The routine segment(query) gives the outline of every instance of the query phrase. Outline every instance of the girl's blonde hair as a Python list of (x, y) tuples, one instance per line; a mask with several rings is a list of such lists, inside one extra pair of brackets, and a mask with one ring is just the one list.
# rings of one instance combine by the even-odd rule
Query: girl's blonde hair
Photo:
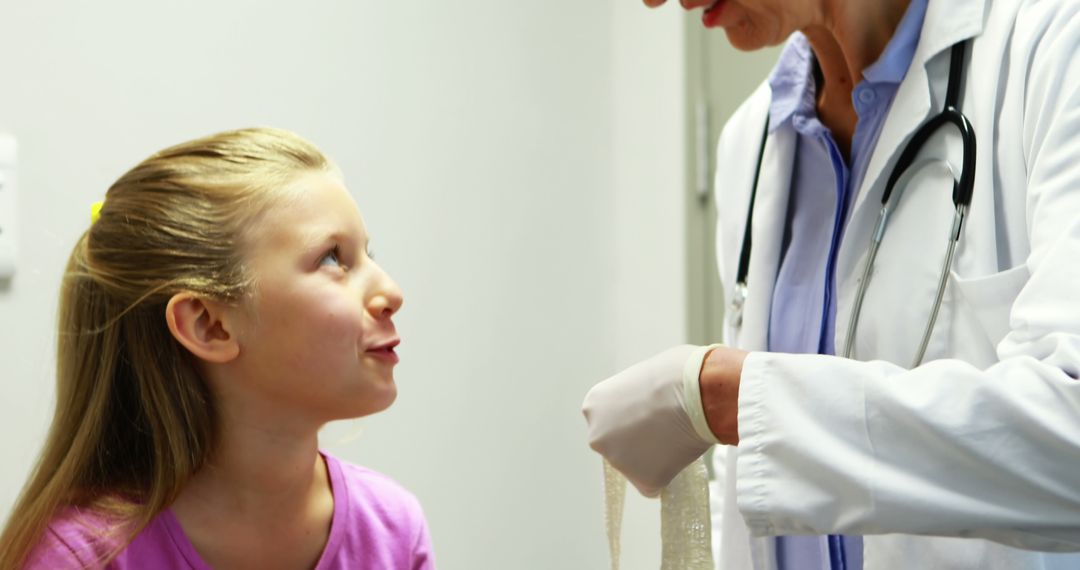
[(235, 303), (251, 290), (253, 284), (241, 254), (246, 229), (291, 180), (303, 172), (333, 169), (331, 163), (313, 144), (285, 130), (255, 128), (221, 133), (168, 148), (137, 165), (109, 188), (99, 219), (81, 236), (68, 261), (60, 294), (56, 404), (55, 415), (41, 455), (0, 536), (0, 570), (20, 567), (43, 535), (48, 522), (67, 506), (87, 508), (109, 520), (119, 521), (117, 546), (103, 563), (116, 554), (159, 513), (171, 504), (190, 477), (205, 463), (217, 438), (214, 400), (193, 356), (172, 337), (165, 320), (165, 304), (178, 292), (189, 291), (209, 299)]

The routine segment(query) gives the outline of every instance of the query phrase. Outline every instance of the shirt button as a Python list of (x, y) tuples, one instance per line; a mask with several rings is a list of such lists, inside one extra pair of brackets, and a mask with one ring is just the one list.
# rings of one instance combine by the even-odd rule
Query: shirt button
[(870, 89), (861, 89), (858, 95), (858, 99), (863, 103), (868, 105), (873, 103), (876, 99), (876, 95), (874, 91)]

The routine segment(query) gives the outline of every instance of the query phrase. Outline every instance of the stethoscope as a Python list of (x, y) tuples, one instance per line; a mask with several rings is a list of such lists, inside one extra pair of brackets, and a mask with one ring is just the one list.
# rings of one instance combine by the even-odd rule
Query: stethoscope
[[(960, 237), (964, 219), (970, 207), (974, 186), (976, 151), (976, 138), (972, 125), (959, 108), (958, 103), (964, 71), (965, 45), (963, 41), (952, 46), (947, 91), (943, 110), (923, 123), (904, 148), (887, 182), (882, 198), (882, 203), (848, 325), (843, 357), (851, 357), (862, 307), (878, 251), (885, 234), (889, 219), (912, 176), (927, 165), (941, 164), (951, 173), (953, 181), (952, 199), (955, 209), (954, 220), (949, 234), (946, 255), (939, 279), (937, 291), (932, 310), (912, 366), (918, 366), (923, 360), (942, 302), (956, 247)], [(751, 251), (752, 223), (755, 201), (769, 128), (769, 122), (767, 117), (759, 151), (734, 288), (728, 314), (729, 322), (735, 328), (741, 327), (743, 310), (748, 291), (747, 280)], [(952, 164), (943, 159), (925, 159), (915, 163), (916, 156), (933, 134), (948, 123), (954, 125), (960, 132), (963, 148), (962, 170), (958, 178)], [(896, 188), (895, 200), (890, 201)]]

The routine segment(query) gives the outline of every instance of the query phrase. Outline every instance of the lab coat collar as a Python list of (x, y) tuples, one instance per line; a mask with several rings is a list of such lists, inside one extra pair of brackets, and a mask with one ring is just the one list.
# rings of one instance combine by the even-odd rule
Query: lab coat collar
[[(906, 141), (931, 113), (932, 87), (927, 67), (931, 60), (949, 49), (958, 42), (972, 38), (982, 32), (988, 0), (930, 0), (919, 41), (911, 66), (895, 97), (892, 109), (882, 129), (879, 141)], [(867, 197), (867, 189), (874, 187), (885, 172), (886, 165), (894, 162), (894, 155), (898, 155), (903, 145), (889, 144), (877, 146), (869, 164), (866, 177), (856, 199), (855, 211)]]
[[(852, 254), (865, 250), (869, 229), (879, 208), (884, 182), (905, 144), (918, 128), (931, 114), (932, 90), (943, 101), (948, 65), (936, 67), (932, 84), (928, 66), (938, 55), (948, 59), (948, 52), (955, 43), (973, 38), (982, 32), (990, 0), (930, 0), (911, 67), (898, 89), (890, 112), (883, 126), (861, 187), (857, 193), (843, 242), (848, 255), (841, 254), (838, 272), (851, 268), (845, 264), (853, 261)], [(873, 210), (873, 214), (863, 211), (869, 208)], [(969, 46), (968, 55), (973, 53)]]
[(929, 0), (919, 44), (914, 57), (914, 61), (921, 61), (923, 67), (934, 57), (960, 41), (972, 38), (980, 34), (983, 30), (990, 0)]

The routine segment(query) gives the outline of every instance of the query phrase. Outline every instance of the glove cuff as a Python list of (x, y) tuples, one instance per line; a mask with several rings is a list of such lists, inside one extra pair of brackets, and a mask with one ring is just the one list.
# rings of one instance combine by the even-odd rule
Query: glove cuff
[(704, 360), (708, 353), (720, 344), (714, 344), (696, 348), (686, 360), (683, 371), (683, 387), (684, 395), (683, 402), (684, 410), (688, 416), (696, 433), (703, 441), (713, 444), (721, 443), (712, 432), (708, 426), (703, 407), (699, 379)]

